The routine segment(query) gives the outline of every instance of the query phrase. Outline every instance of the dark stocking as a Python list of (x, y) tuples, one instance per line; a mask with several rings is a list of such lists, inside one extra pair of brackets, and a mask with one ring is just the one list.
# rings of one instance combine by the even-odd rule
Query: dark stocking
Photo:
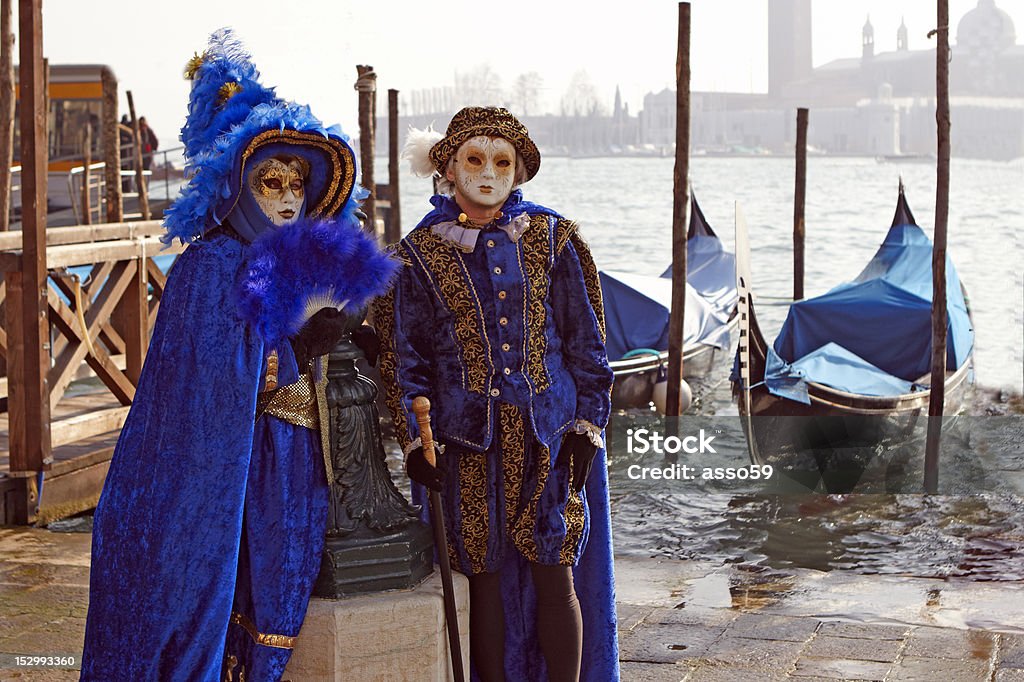
[(482, 682), (504, 682), (504, 643), (505, 635), (504, 612), (500, 584), (500, 573), (479, 573), (469, 577), (470, 591), (470, 636), (471, 654), (475, 668)]
[(537, 627), (539, 643), (548, 669), (548, 682), (577, 682), (581, 667), (583, 626), (579, 602), (575, 593), (571, 568), (566, 566), (550, 566), (531, 563), (530, 567), (537, 597)]

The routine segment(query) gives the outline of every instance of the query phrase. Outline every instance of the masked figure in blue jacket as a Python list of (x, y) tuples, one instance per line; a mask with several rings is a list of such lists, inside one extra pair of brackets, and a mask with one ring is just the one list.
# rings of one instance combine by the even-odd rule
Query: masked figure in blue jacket
[(135, 398), (120, 437), (95, 516), (89, 607), (82, 671), (82, 680), (247, 681), (280, 680), (303, 619), (321, 560), (332, 472), (326, 431), (324, 358), (344, 332), (343, 304), (358, 308), (386, 287), (395, 266), (362, 231), (356, 213), (355, 156), (340, 128), (324, 126), (306, 107), (284, 101), (258, 82), (258, 72), (228, 29), (213, 35), (209, 49), (190, 63), (187, 74), (192, 80), (188, 119), (181, 133), (192, 178), (166, 216), (167, 243), (176, 238), (189, 245), (171, 269)]
[[(468, 107), (455, 114), (444, 136), (432, 131), (411, 131), (405, 151), (416, 173), (437, 176), (440, 193), (431, 199), (434, 208), (394, 249), (403, 264), (392, 292), (378, 300), (374, 318), (382, 341), (381, 372), (409, 475), (418, 484), (441, 491), (451, 564), (469, 577), (471, 597), (471, 661), (477, 680), (614, 680), (618, 673), (606, 465), (602, 432), (609, 418), (612, 377), (604, 347), (604, 317), (596, 268), (576, 223), (547, 208), (525, 201), (518, 186), (537, 174), (541, 157), (525, 126), (504, 108)], [(410, 403), (418, 395), (431, 399), (433, 432), (445, 449), (436, 469), (425, 461)], [(423, 502), (424, 490), (417, 484), (413, 493)]]

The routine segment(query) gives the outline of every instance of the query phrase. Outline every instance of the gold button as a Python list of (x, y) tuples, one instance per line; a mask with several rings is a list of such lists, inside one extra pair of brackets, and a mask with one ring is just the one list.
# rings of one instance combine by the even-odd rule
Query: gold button
[(499, 320), (499, 324), (502, 326), (507, 326), (509, 320), (505, 317), (501, 317)]
[(487, 246), (491, 248), (492, 248), (496, 245), (495, 244), (494, 240), (488, 240), (487, 242)]
[(500, 390), (496, 388), (492, 388), (494, 389), (491, 389), (490, 394), (492, 397), (498, 397), (500, 394)]
[(507, 376), (511, 374), (511, 369), (509, 368), (504, 368), (504, 374)]
[(505, 343), (501, 345), (502, 349), (502, 350), (508, 352), (510, 349), (510, 344), (506, 343)]
[(499, 299), (504, 300), (507, 296), (507, 292), (503, 290), (499, 291), (498, 295)]
[(499, 267), (495, 267), (493, 271), (494, 273), (499, 275), (502, 274), (502, 269)]

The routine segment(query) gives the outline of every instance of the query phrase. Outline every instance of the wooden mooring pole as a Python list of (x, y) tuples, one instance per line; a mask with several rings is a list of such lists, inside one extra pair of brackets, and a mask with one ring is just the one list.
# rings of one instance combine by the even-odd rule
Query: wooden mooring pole
[(142, 220), (150, 220), (150, 210), (148, 198), (147, 185), (144, 173), (143, 156), (143, 142), (138, 119), (136, 115), (132, 92), (129, 89), (126, 93), (129, 109), (129, 114), (133, 133), (135, 169), (135, 178)]
[(104, 171), (104, 194), (106, 206), (106, 221), (110, 223), (118, 223), (123, 221), (123, 199), (121, 178), (120, 137), (118, 115), (117, 81), (109, 68), (103, 67), (101, 71), (102, 95), (101, 117), (102, 135), (102, 154), (105, 166)]
[(795, 147), (796, 161), (794, 211), (793, 253), (794, 263), (793, 300), (798, 301), (804, 299), (805, 253), (805, 212), (806, 190), (807, 156), (807, 136), (809, 116), (809, 110), (805, 108), (798, 108), (797, 115), (796, 143)]
[(13, 0), (0, 0), (0, 231), (8, 231), (11, 212), (11, 189), (13, 184), (10, 169), (13, 164), (15, 93), (13, 52), (15, 39), (13, 31)]
[(681, 411), (680, 390), (683, 377), (683, 347), (687, 270), (687, 223), (689, 203), (688, 173), (689, 169), (690, 123), (690, 65), (691, 7), (689, 2), (679, 2), (676, 76), (677, 94), (675, 163), (673, 177), (674, 194), (672, 244), (672, 287), (668, 346), (669, 356), (666, 395), (666, 417), (680, 416)]
[(944, 389), (947, 348), (947, 326), (946, 259), (950, 180), (950, 140), (951, 126), (949, 92), (949, 13), (948, 0), (937, 0), (937, 28), (928, 35), (937, 37), (936, 66), (937, 173), (935, 223), (933, 241), (932, 361), (930, 385), (929, 413), (925, 459), (925, 491), (931, 495), (938, 492), (940, 442), (944, 407)]
[(376, 218), (376, 187), (374, 175), (375, 137), (375, 107), (376, 75), (371, 65), (357, 65), (357, 80), (354, 87), (358, 92), (358, 104), (360, 151), (361, 185), (369, 192), (369, 196), (362, 202), (362, 209), (367, 217), (364, 229), (371, 234), (377, 235)]
[(90, 166), (92, 162), (92, 127), (91, 123), (87, 123), (85, 129), (83, 148), (82, 200), (82, 224), (88, 225), (92, 223), (91, 212), (91, 173)]
[[(22, 270), (8, 273), (9, 392), (10, 466), (11, 471), (43, 471), (51, 466), (50, 402), (47, 376), (50, 365), (47, 307), (46, 218), (47, 164), (46, 123), (41, 0), (19, 0), (19, 51), (21, 175), (22, 237)], [(34, 515), (35, 494), (29, 496), (29, 509), (18, 514)]]
[(395, 89), (388, 89), (389, 117), (389, 129), (388, 133), (389, 147), (389, 195), (390, 207), (388, 213), (389, 218), (386, 227), (385, 241), (389, 244), (398, 242), (401, 238), (400, 184), (399, 133), (399, 91)]

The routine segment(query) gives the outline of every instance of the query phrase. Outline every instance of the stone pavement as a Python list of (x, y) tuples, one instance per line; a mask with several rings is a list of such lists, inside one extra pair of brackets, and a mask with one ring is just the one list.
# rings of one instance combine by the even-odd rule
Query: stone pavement
[[(616, 561), (622, 679), (628, 682), (742, 682), (858, 680), (949, 682), (1024, 682), (1024, 585), (1005, 583), (977, 583), (804, 571), (778, 572), (689, 561), (621, 557)], [(90, 534), (0, 527), (0, 680), (51, 682), (78, 679), (75, 669), (18, 668), (10, 655), (80, 655), (87, 604)]]
[[(874, 576), (841, 576), (804, 571), (792, 573), (753, 572), (686, 562), (620, 558), (616, 561), (622, 679), (638, 682), (741, 682), (866, 680), (944, 682), (977, 681), (1024, 682), (1024, 631), (1019, 613), (1024, 606), (1023, 586), (970, 583), (951, 585), (948, 581)], [(850, 617), (870, 619), (870, 623), (853, 621)]]

